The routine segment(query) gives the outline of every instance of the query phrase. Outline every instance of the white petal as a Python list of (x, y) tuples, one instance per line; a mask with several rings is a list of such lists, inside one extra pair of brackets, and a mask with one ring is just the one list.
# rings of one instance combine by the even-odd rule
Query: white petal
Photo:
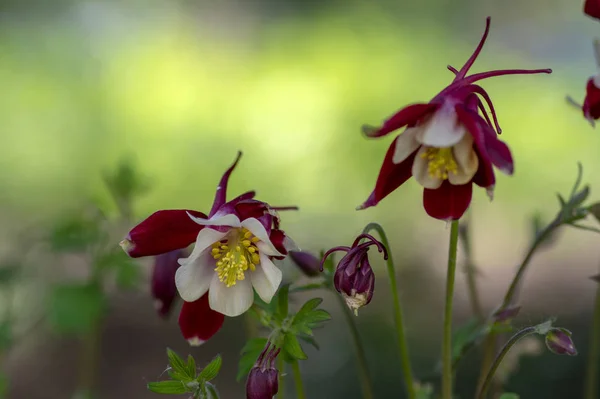
[(402, 162), (412, 154), (420, 145), (416, 138), (419, 128), (407, 128), (404, 132), (399, 135), (396, 143), (392, 160), (393, 164), (398, 164)]
[(232, 317), (238, 316), (244, 313), (252, 306), (254, 299), (254, 295), (251, 282), (247, 279), (238, 281), (235, 285), (228, 287), (223, 283), (219, 281), (218, 275), (214, 274), (209, 290), (209, 304), (212, 309), (227, 316)]
[(282, 273), (280, 269), (279, 270), (267, 256), (261, 253), (260, 258), (260, 265), (257, 266), (255, 271), (250, 273), (251, 282), (260, 298), (267, 303), (269, 303), (277, 290), (282, 280)]
[(240, 221), (238, 217), (234, 214), (226, 214), (222, 216), (218, 216), (216, 215), (208, 219), (196, 217), (188, 213), (188, 215), (192, 220), (198, 224), (203, 225), (223, 226), (238, 227), (240, 226)]
[[(242, 227), (246, 228), (256, 237), (261, 241), (256, 244), (260, 251), (270, 256), (283, 256), (275, 247), (271, 241), (264, 226), (255, 218), (248, 218), (241, 222)], [(264, 245), (258, 245), (262, 243)]]
[(283, 244), (284, 248), (289, 252), (290, 251), (298, 251), (302, 250), (300, 248), (293, 239), (286, 235), (284, 239)]
[(479, 164), (479, 160), (473, 149), (473, 137), (468, 133), (458, 144), (453, 147), (453, 155), (458, 167), (456, 174), (450, 172), (448, 175), (448, 179), (451, 184), (460, 185), (470, 182), (478, 169)]
[(192, 252), (188, 258), (184, 258), (178, 259), (178, 264), (183, 265), (186, 263), (195, 261), (204, 251), (208, 247), (224, 238), (228, 233), (228, 231), (224, 232), (220, 232), (216, 230), (208, 228), (203, 228), (198, 234), (194, 248)]
[(434, 177), (429, 174), (428, 167), (429, 163), (427, 159), (423, 158), (421, 155), (425, 153), (427, 149), (423, 145), (418, 151), (415, 157), (412, 169), (412, 173), (415, 178), (419, 184), (426, 188), (431, 189), (436, 189), (440, 187), (443, 181), (441, 178)]
[(188, 302), (192, 302), (198, 299), (207, 292), (211, 283), (212, 279), (215, 274), (214, 269), (215, 265), (215, 261), (209, 249), (206, 249), (201, 255), (191, 262), (185, 262), (182, 266), (177, 269), (175, 276), (175, 283), (178, 291), (182, 299)]
[(445, 104), (432, 115), (420, 128), (416, 136), (416, 140), (425, 145), (440, 148), (445, 148), (453, 146), (461, 140), (466, 133), (466, 130), (463, 125), (457, 122), (457, 117), (453, 104)]

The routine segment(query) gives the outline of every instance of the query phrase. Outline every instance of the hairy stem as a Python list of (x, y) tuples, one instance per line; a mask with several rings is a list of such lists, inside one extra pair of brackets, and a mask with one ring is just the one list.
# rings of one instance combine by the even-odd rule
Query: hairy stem
[(506, 355), (514, 345), (521, 339), (526, 336), (536, 332), (536, 327), (529, 327), (520, 331), (510, 338), (508, 342), (504, 346), (496, 357), (485, 377), (484, 381), (477, 397), (479, 399), (485, 399), (488, 389), (493, 380), (494, 375), (498, 367)]
[(351, 333), (358, 361), (359, 376), (361, 381), (363, 396), (366, 399), (374, 399), (372, 384), (369, 371), (364, 348), (352, 313), (346, 304), (342, 296), (335, 292), (335, 295), (338, 299)]
[(452, 367), (452, 321), (453, 299), (455, 278), (457, 251), (458, 242), (459, 224), (458, 220), (454, 220), (451, 225), (446, 286), (445, 306), (444, 315), (442, 354), (442, 399), (452, 399), (452, 382), (453, 378)]
[(306, 395), (305, 395), (303, 383), (298, 361), (294, 361), (292, 364), (292, 370), (296, 388), (296, 395), (297, 399), (306, 399)]
[(408, 398), (412, 399), (416, 398), (413, 376), (405, 330), (404, 325), (402, 308), (401, 308), (392, 253), (387, 236), (382, 226), (377, 223), (370, 223), (364, 228), (363, 233), (367, 233), (372, 230), (377, 231), (383, 244), (388, 251), (387, 267), (393, 299), (394, 317), (396, 333), (403, 373), (404, 380)]

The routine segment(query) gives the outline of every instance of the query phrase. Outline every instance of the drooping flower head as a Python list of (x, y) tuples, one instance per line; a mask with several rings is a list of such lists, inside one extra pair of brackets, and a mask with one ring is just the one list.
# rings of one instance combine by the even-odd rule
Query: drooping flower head
[(185, 256), (183, 250), (175, 250), (159, 255), (154, 258), (154, 262), (152, 274), (151, 289), (151, 293), (155, 301), (155, 306), (160, 316), (164, 318), (168, 316), (177, 297), (177, 289), (175, 283), (175, 277), (176, 271), (179, 267), (178, 259)]
[[(375, 277), (368, 258), (368, 251), (371, 246), (376, 246), (379, 251), (383, 253), (385, 260), (388, 256), (387, 251), (384, 245), (368, 234), (361, 234), (356, 238), (351, 247), (343, 246), (334, 247), (326, 252), (321, 262), (321, 271), (325, 261), (329, 255), (337, 251), (342, 251), (347, 253), (338, 263), (334, 276), (334, 285), (336, 289), (344, 298), (349, 308), (357, 315), (358, 309), (370, 303), (374, 292), (375, 281)], [(364, 238), (365, 242), (361, 243)]]
[[(213, 327), (219, 319), (215, 318), (213, 325), (206, 325), (197, 321), (185, 322), (186, 315), (205, 314), (208, 309), (192, 307), (191, 302), (199, 306), (204, 304), (200, 299), (207, 294), (208, 308), (227, 316), (237, 316), (245, 312), (252, 304), (255, 290), (262, 300), (269, 303), (281, 281), (282, 273), (273, 263), (273, 259), (283, 259), (294, 245), (281, 228), (277, 210), (298, 209), (294, 207), (272, 207), (267, 203), (254, 199), (255, 191), (246, 192), (226, 202), (228, 179), (241, 158), (241, 151), (235, 161), (225, 172), (218, 186), (212, 207), (208, 215), (197, 211), (182, 209), (157, 211), (132, 229), (121, 245), (130, 256), (137, 257), (156, 255), (183, 248), (195, 242), (191, 256), (178, 260), (180, 265), (175, 274), (175, 284), (180, 295), (185, 302), (179, 321), (186, 336), (199, 337), (195, 342), (207, 340), (207, 331), (214, 331)], [(206, 331), (193, 332), (191, 327), (198, 328), (203, 327)]]
[(571, 337), (572, 333), (568, 330), (563, 328), (553, 328), (549, 330), (545, 337), (545, 342), (547, 346), (550, 351), (556, 354), (573, 356), (577, 355), (577, 351), (575, 347), (574, 343)]
[[(512, 174), (514, 169), (512, 156), (507, 145), (496, 137), (501, 131), (491, 99), (485, 90), (475, 82), (502, 75), (551, 73), (551, 69), (529, 70), (498, 70), (466, 75), (481, 51), (489, 32), (490, 18), (487, 18), (485, 31), (475, 51), (460, 70), (447, 66), (455, 75), (455, 79), (427, 103), (418, 103), (407, 106), (389, 118), (379, 127), (363, 126), (364, 133), (371, 138), (381, 137), (406, 126), (405, 131), (396, 138), (388, 149), (373, 192), (365, 202), (356, 209), (363, 209), (377, 205), (380, 201), (413, 176), (424, 189), (423, 203), (427, 213), (434, 218), (444, 220), (455, 220), (460, 218), (469, 206), (472, 194), (472, 183), (485, 188), (491, 198), (495, 183), (494, 166), (507, 174)], [(484, 101), (490, 109), (491, 119), (485, 108)]]
[[(600, 73), (599, 73), (587, 79), (586, 88), (586, 94), (582, 105), (578, 103), (570, 97), (566, 99), (573, 105), (581, 110), (585, 119), (593, 126), (595, 126), (595, 121), (600, 119)], [(600, 42), (597, 38), (593, 43), (594, 49), (594, 53), (597, 66), (600, 68)], [(600, 2), (598, 6), (600, 9)]]
[(305, 251), (290, 251), (289, 256), (293, 262), (306, 276), (310, 277), (314, 277), (320, 275), (320, 260), (316, 256), (309, 252)]
[(258, 358), (250, 372), (247, 380), (246, 389), (247, 399), (272, 399), (278, 392), (278, 370), (274, 367), (274, 363), (281, 349), (277, 348), (268, 341), (265, 347)]

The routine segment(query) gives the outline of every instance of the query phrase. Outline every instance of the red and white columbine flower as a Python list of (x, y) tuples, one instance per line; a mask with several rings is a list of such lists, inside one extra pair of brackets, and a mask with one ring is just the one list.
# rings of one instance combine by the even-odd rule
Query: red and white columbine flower
[[(462, 216), (470, 204), (473, 183), (485, 188), (491, 198), (495, 182), (493, 165), (507, 174), (513, 174), (513, 161), (509, 148), (496, 137), (501, 131), (491, 99), (485, 90), (475, 83), (481, 80), (502, 75), (551, 73), (551, 69), (529, 70), (501, 70), (484, 72), (467, 76), (468, 71), (480, 53), (489, 32), (490, 20), (488, 16), (484, 34), (475, 51), (460, 70), (447, 66), (456, 75), (454, 80), (428, 103), (418, 103), (407, 106), (392, 116), (379, 127), (364, 126), (363, 131), (369, 137), (381, 137), (406, 126), (405, 131), (394, 140), (387, 152), (374, 190), (366, 201), (356, 209), (363, 209), (377, 205), (380, 201), (413, 176), (424, 188), (423, 204), (429, 216), (443, 220), (456, 220)], [(493, 124), (484, 106), (484, 101), (490, 109)]]
[[(210, 311), (232, 317), (241, 315), (253, 304), (254, 289), (263, 301), (270, 302), (282, 279), (282, 272), (273, 264), (273, 259), (283, 259), (294, 244), (279, 227), (278, 210), (298, 209), (294, 207), (271, 207), (266, 203), (254, 199), (255, 192), (247, 192), (227, 202), (226, 197), (228, 181), (241, 156), (241, 151), (232, 166), (225, 172), (218, 186), (213, 205), (208, 216), (200, 212), (182, 209), (157, 211), (130, 231), (129, 235), (120, 244), (131, 257), (152, 256), (183, 248), (196, 242), (190, 257), (179, 259), (180, 266), (175, 274), (175, 284), (180, 295), (185, 302), (179, 321), (185, 337), (192, 344), (200, 344), (216, 332), (215, 327), (223, 318), (212, 317)], [(187, 314), (197, 319), (194, 315), (204, 314), (208, 323), (187, 320)], [(208, 300), (201, 299), (208, 294)]]

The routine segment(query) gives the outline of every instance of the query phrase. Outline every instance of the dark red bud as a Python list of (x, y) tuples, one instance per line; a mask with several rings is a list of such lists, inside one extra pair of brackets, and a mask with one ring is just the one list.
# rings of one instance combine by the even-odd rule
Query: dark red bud
[(156, 256), (153, 269), (151, 288), (151, 293), (155, 301), (156, 309), (160, 316), (167, 317), (178, 295), (175, 283), (175, 274), (179, 266), (178, 259), (185, 257), (184, 252), (180, 250), (177, 250)]
[(265, 347), (259, 356), (247, 379), (246, 390), (247, 399), (271, 399), (278, 393), (278, 371), (274, 366), (274, 362), (280, 351), (268, 341)]
[(545, 335), (545, 341), (548, 348), (552, 353), (563, 355), (563, 354), (573, 356), (577, 355), (577, 351), (572, 340), (571, 336), (571, 332), (565, 329), (561, 328), (553, 328)]
[(320, 275), (320, 261), (317, 257), (310, 253), (305, 251), (290, 251), (289, 254), (290, 257), (296, 266), (306, 275), (310, 277), (314, 277)]

